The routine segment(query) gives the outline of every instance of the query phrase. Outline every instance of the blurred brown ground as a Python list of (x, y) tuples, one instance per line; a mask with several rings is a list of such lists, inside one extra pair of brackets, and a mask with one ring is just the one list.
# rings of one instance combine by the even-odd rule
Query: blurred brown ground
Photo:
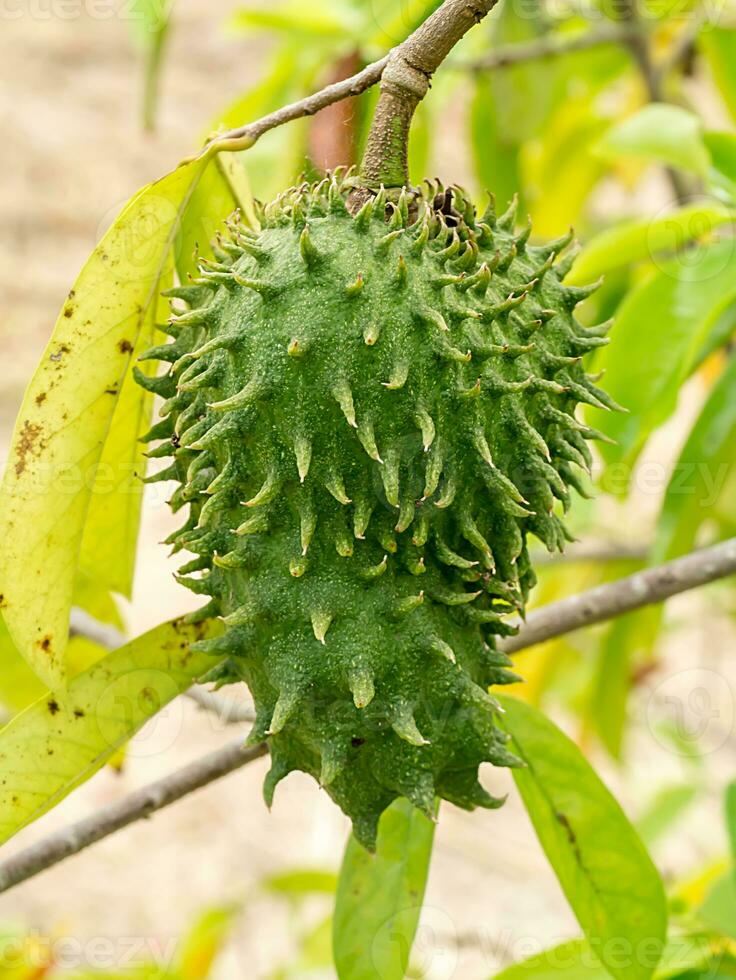
[[(154, 136), (142, 134), (139, 117), (141, 67), (126, 24), (82, 14), (71, 19), (23, 16), (1, 22), (0, 61), (4, 78), (0, 98), (0, 337), (2, 344), (2, 380), (0, 390), (0, 446), (5, 448), (23, 387), (50, 332), (61, 301), (103, 228), (135, 189), (169, 169), (188, 152), (217, 109), (242, 92), (257, 75), (265, 53), (262, 45), (227, 36), (222, 23), (238, 0), (206, 4), (180, 0), (164, 73), (159, 128)], [(197, 911), (209, 904), (242, 898), (246, 906), (234, 939), (216, 969), (217, 980), (262, 980), (287, 955), (291, 935), (286, 908), (257, 894), (257, 883), (264, 875), (295, 866), (337, 867), (347, 831), (346, 821), (312, 781), (295, 774), (280, 789), (271, 815), (261, 801), (260, 786), (266, 764), (263, 760), (156, 817), (114, 837), (0, 898), (0, 921), (18, 920), (43, 934), (75, 937), (85, 943), (97, 937), (137, 937), (165, 945), (180, 935)], [(513, 793), (501, 812), (467, 814), (448, 806), (443, 808), (417, 956), (433, 980), (482, 980), (500, 964), (577, 933), (577, 927)], [(6, 846), (6, 853), (166, 772), (207, 749), (234, 737), (187, 703), (178, 702), (135, 741), (123, 773), (102, 772), (49, 815)], [(139, 578), (129, 622), (135, 633), (191, 606), (191, 597), (171, 580), (171, 566), (156, 543), (168, 532), (170, 519), (159, 497), (151, 495), (146, 508)], [(720, 786), (733, 772), (736, 753), (732, 739), (708, 757), (714, 789), (656, 854), (670, 878), (725, 850), (718, 800)], [(706, 663), (723, 676), (734, 636), (699, 597), (683, 597), (671, 604), (671, 617), (680, 625), (666, 640), (666, 667), (652, 683), (695, 663)], [(626, 778), (603, 765), (610, 784), (632, 815), (639, 813), (655, 787), (682, 778), (681, 762), (654, 740), (646, 724), (647, 689), (638, 694)], [(506, 773), (489, 773), (488, 786), (498, 794), (512, 788)], [(633, 535), (648, 515), (645, 501), (636, 520), (627, 512), (627, 528)], [(715, 682), (726, 718), (730, 690)], [(655, 459), (670, 438), (666, 434), (648, 453)]]

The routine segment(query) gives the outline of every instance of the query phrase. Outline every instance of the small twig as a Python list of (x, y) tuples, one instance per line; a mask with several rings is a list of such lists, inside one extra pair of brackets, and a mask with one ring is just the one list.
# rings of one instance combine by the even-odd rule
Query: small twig
[(69, 630), (70, 636), (79, 636), (98, 644), (109, 650), (114, 650), (126, 643), (127, 639), (123, 633), (114, 626), (102, 623), (81, 608), (75, 607), (71, 610)]
[(232, 724), (255, 721), (255, 708), (250, 704), (238, 702), (232, 698), (224, 697), (201, 687), (192, 687), (184, 694), (203, 709), (216, 716), (227, 724)]
[(121, 800), (101, 808), (91, 815), (56, 832), (21, 851), (0, 865), (0, 894), (138, 820), (148, 817), (182, 798), (266, 754), (267, 748), (264, 744), (249, 748), (243, 748), (242, 739), (237, 742), (215, 751), (163, 778), (126, 796)]
[[(256, 718), (252, 706), (221, 696), (202, 687), (195, 686), (185, 691), (183, 695), (228, 724), (251, 722)], [(127, 642), (125, 635), (115, 627), (100, 622), (84, 610), (76, 607), (71, 610), (69, 636), (81, 636), (110, 650), (116, 649)]]
[(382, 59), (370, 64), (356, 74), (327, 86), (317, 92), (266, 115), (255, 121), (214, 136), (206, 145), (200, 155), (211, 154), (223, 151), (235, 151), (249, 149), (268, 131), (300, 118), (310, 116), (335, 103), (361, 94), (379, 81), (390, 56), (386, 55)]
[(551, 604), (531, 612), (517, 635), (505, 639), (498, 644), (506, 653), (513, 653), (580, 628), (604, 621), (651, 604), (657, 604), (672, 596), (698, 587), (736, 572), (736, 537), (677, 559)]
[(475, 60), (449, 62), (448, 67), (478, 72), (492, 71), (530, 61), (563, 56), (571, 53), (585, 51), (602, 45), (626, 43), (630, 42), (633, 28), (628, 24), (608, 24), (594, 30), (589, 30), (572, 36), (564, 35), (555, 35), (543, 37), (525, 42), (508, 45)]

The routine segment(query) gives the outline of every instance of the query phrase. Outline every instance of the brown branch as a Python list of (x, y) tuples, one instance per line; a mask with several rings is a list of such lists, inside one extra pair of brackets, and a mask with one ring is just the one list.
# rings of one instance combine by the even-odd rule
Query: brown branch
[(407, 154), (409, 131), (415, 110), (428, 91), (432, 76), (453, 48), (469, 30), (490, 12), (498, 0), (447, 0), (408, 38), (391, 52), (381, 78), (381, 92), (372, 123), (361, 168), (361, 177), (366, 187), (402, 187), (409, 183)]
[(556, 35), (508, 45), (477, 59), (451, 62), (449, 67), (477, 72), (493, 71), (533, 60), (542, 60), (588, 50), (600, 46), (630, 42), (633, 30), (630, 24), (608, 24), (594, 30), (588, 30), (573, 36)]
[(659, 603), (672, 596), (698, 587), (736, 572), (736, 537), (727, 541), (655, 567), (643, 570), (632, 575), (537, 609), (531, 612), (519, 633), (500, 642), (499, 646), (507, 653), (513, 653), (586, 626), (607, 620), (646, 606)]
[(163, 778), (126, 796), (121, 800), (101, 808), (89, 816), (54, 833), (14, 855), (0, 865), (0, 894), (138, 820), (146, 818), (197, 790), (266, 754), (267, 748), (264, 744), (245, 749), (241, 740), (217, 750)]

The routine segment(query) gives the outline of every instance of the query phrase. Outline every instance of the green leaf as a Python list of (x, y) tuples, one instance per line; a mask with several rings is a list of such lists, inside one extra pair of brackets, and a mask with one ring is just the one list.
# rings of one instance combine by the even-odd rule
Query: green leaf
[(736, 136), (729, 132), (705, 132), (704, 141), (710, 155), (712, 164), (709, 173), (709, 184), (714, 194), (724, 197), (732, 202), (736, 201)]
[(707, 520), (722, 494), (732, 467), (736, 445), (736, 361), (732, 356), (711, 391), (683, 446), (664, 495), (655, 538), (652, 561), (660, 562), (692, 550), (699, 528)]
[(711, 928), (732, 939), (736, 940), (736, 877), (733, 873), (729, 872), (716, 881), (697, 913), (699, 919)]
[(177, 965), (175, 973), (177, 980), (206, 980), (211, 974), (213, 964), (232, 931), (241, 908), (237, 902), (211, 908), (202, 913), (188, 932), (177, 957)]
[(645, 844), (649, 847), (661, 838), (675, 823), (697, 798), (699, 788), (691, 782), (676, 785), (660, 790), (636, 823), (637, 829)]
[[(141, 334), (150, 329), (162, 286), (172, 267), (172, 247), (180, 220), (205, 164), (199, 160), (182, 167), (139, 192), (123, 210), (85, 265), (68, 297), (41, 362), (27, 390), (17, 420), (4, 482), (0, 534), (5, 552), (0, 582), (5, 622), (19, 651), (49, 687), (56, 688), (63, 682), (69, 613), (78, 557), (104, 449)], [(115, 473), (115, 483), (127, 490), (123, 462)], [(96, 563), (95, 570), (104, 575), (104, 566)]]
[(481, 75), (476, 78), (469, 116), (471, 132), (471, 143), (477, 179), (482, 191), (492, 188), (498, 207), (503, 208), (521, 185), (519, 170), (519, 148), (499, 127), (496, 105), (486, 75)]
[(678, 106), (661, 103), (653, 103), (642, 108), (633, 115), (611, 127), (598, 143), (597, 150), (605, 158), (614, 159), (620, 156), (632, 156), (667, 164), (705, 176), (710, 162), (709, 154), (703, 142), (700, 119), (693, 113)]
[(351, 836), (348, 842), (338, 882), (333, 931), (333, 954), (338, 975), (353, 980), (403, 980), (419, 918), (429, 868), (435, 825), (404, 798), (394, 802), (383, 814), (380, 820), (376, 855), (371, 855)]
[(133, 0), (131, 21), (137, 28), (137, 34), (143, 48), (145, 63), (143, 94), (143, 120), (145, 129), (154, 130), (158, 96), (159, 83), (165, 45), (169, 30), (175, 0)]
[(332, 872), (310, 869), (295, 869), (267, 877), (262, 883), (263, 888), (273, 893), (291, 898), (301, 897), (318, 893), (331, 894), (335, 892), (337, 885), (337, 878)]
[[(596, 980), (606, 980), (610, 976), (586, 941), (579, 938), (542, 951), (494, 975), (493, 980)], [(657, 980), (687, 976), (689, 980), (706, 979), (715, 980), (722, 975), (716, 971), (723, 961), (730, 958), (718, 949), (714, 949), (709, 936), (685, 935), (671, 938), (665, 947), (656, 976)], [(654, 960), (658, 953), (644, 946), (639, 955), (650, 956)]]
[(647, 260), (661, 253), (678, 254), (691, 242), (706, 239), (718, 226), (735, 221), (736, 213), (733, 209), (716, 203), (688, 205), (658, 218), (629, 221), (615, 226), (600, 233), (587, 243), (575, 262), (567, 281), (573, 284), (581, 284), (594, 281), (602, 275), (636, 262)]
[(593, 681), (592, 703), (590, 712), (593, 724), (603, 744), (613, 758), (620, 759), (627, 714), (628, 697), (632, 686), (634, 657), (638, 651), (649, 652), (655, 640), (660, 620), (659, 609), (651, 607), (617, 618), (607, 631), (601, 643), (600, 652)]
[[(139, 440), (150, 429), (153, 395), (136, 382), (132, 369), (142, 354), (157, 342), (163, 342), (165, 337), (156, 331), (156, 324), (164, 322), (169, 316), (169, 302), (159, 294), (151, 303), (131, 356), (130, 367), (123, 380), (115, 409), (95, 471), (78, 561), (79, 568), (107, 588), (130, 598), (132, 594), (137, 545), (144, 491), (143, 477), (147, 468), (146, 445)], [(168, 289), (173, 283), (172, 269), (168, 266), (159, 282), (160, 292)], [(148, 361), (138, 366), (147, 373), (156, 372), (157, 361)]]
[(736, 877), (736, 781), (732, 781), (728, 786), (725, 793), (725, 814), (727, 831), (729, 839), (732, 860), (734, 867), (734, 874)]
[(723, 28), (716, 26), (711, 22), (699, 35), (699, 43), (706, 56), (712, 73), (719, 90), (732, 116), (736, 121), (736, 31), (732, 28)]
[(0, 730), (0, 844), (42, 815), (101, 768), (121, 746), (137, 732), (145, 722), (191, 685), (195, 679), (214, 665), (213, 657), (193, 653), (188, 644), (218, 627), (186, 626), (179, 619), (158, 627), (113, 652), (71, 680), (63, 691), (45, 695)]
[(610, 975), (593, 953), (585, 939), (579, 938), (544, 950), (509, 967), (494, 975), (494, 980), (522, 980), (527, 977), (531, 980), (558, 980), (562, 977), (566, 980), (608, 980)]
[(684, 257), (664, 261), (655, 273), (631, 291), (619, 310), (611, 344), (599, 364), (606, 369), (606, 391), (629, 410), (629, 414), (607, 413), (598, 416), (596, 423), (609, 436), (617, 441), (616, 446), (603, 445), (601, 451), (607, 461), (633, 462), (653, 430), (670, 416), (676, 405), (680, 386), (688, 375), (720, 316), (736, 295), (736, 250), (733, 239), (725, 239), (700, 248)]
[[(500, 700), (506, 712), (504, 724), (513, 737), (512, 749), (525, 763), (527, 768), (514, 770), (514, 778), (543, 849), (588, 940), (612, 976), (626, 980), (649, 980), (665, 942), (667, 918), (666, 902), (661, 879), (641, 841), (615, 799), (601, 781), (575, 744), (539, 711), (515, 699), (503, 696)], [(630, 953), (626, 967), (621, 966), (622, 943)], [(647, 961), (641, 953), (645, 945), (651, 955)]]

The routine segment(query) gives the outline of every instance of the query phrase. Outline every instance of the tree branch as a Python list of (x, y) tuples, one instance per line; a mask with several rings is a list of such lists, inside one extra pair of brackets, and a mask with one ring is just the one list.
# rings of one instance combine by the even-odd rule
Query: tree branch
[(530, 61), (562, 56), (591, 49), (602, 45), (629, 43), (634, 29), (630, 24), (606, 24), (595, 30), (589, 30), (573, 36), (557, 35), (542, 37), (526, 42), (507, 45), (478, 59), (463, 61), (454, 61), (449, 65), (453, 68), (479, 72), (492, 71)]
[(518, 634), (500, 641), (499, 645), (506, 653), (513, 653), (586, 626), (601, 622), (652, 604), (657, 604), (672, 596), (736, 573), (736, 537), (727, 541), (655, 567), (643, 570), (627, 577), (545, 606), (531, 612)]
[(297, 119), (312, 115), (335, 103), (361, 94), (378, 82), (389, 60), (390, 54), (370, 64), (356, 74), (327, 86), (319, 91), (293, 103), (289, 104), (250, 123), (213, 136), (198, 156), (210, 155), (223, 151), (238, 151), (250, 148), (267, 132)]
[(0, 894), (138, 820), (146, 818), (193, 792), (266, 754), (268, 748), (263, 744), (248, 749), (239, 741), (215, 751), (165, 777), (98, 810), (93, 814), (54, 833), (21, 851), (0, 865)]
[[(736, 572), (736, 537), (725, 542), (552, 604), (532, 612), (519, 634), (501, 641), (499, 645), (506, 652), (513, 653), (576, 629), (612, 618), (730, 575)], [(47, 837), (0, 864), (0, 894), (118, 830), (163, 808), (265, 754), (268, 749), (263, 745), (245, 749), (240, 741), (215, 751), (84, 819)]]
[(391, 52), (381, 78), (381, 93), (369, 133), (360, 176), (367, 187), (402, 187), (409, 183), (407, 155), (409, 131), (415, 110), (428, 91), (432, 76), (452, 49), (471, 27), (480, 22), (496, 4), (497, 0), (447, 0), (407, 39)]

